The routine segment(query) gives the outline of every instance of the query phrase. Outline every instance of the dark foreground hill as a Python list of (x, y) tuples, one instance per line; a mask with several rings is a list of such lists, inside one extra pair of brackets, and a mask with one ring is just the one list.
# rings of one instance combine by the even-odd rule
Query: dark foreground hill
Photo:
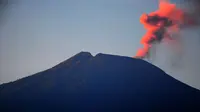
[(82, 52), (65, 61), (50, 69), (16, 81), (10, 83), (4, 84), (0, 86), (0, 106), (1, 112), (8, 110), (13, 111), (31, 111), (38, 112), (51, 111), (55, 112), (60, 111), (64, 111), (68, 112), (75, 111), (86, 112), (84, 111), (95, 112), (99, 111), (103, 112), (110, 111), (116, 112), (118, 111), (125, 112), (129, 111), (138, 112), (145, 111), (149, 112), (162, 111), (174, 111), (179, 112), (186, 111), (191, 112), (196, 111), (200, 105), (200, 91), (189, 86), (171, 77), (158, 68), (142, 60), (125, 57), (103, 54), (99, 54), (94, 57), (89, 53), (85, 52)]

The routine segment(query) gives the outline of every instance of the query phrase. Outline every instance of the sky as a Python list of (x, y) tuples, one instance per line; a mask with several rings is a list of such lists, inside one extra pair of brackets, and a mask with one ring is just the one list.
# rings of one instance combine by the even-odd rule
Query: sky
[(86, 51), (91, 52), (93, 56), (98, 53), (102, 53), (120, 55), (132, 57), (136, 52), (137, 49), (141, 46), (139, 42), (141, 37), (145, 32), (142, 25), (139, 22), (140, 15), (144, 12), (155, 10), (157, 9), (157, 0), (19, 0), (16, 2), (8, 5), (4, 10), (2, 17), (0, 28), (0, 83), (12, 81), (49, 68), (57, 64), (82, 51)]
[[(135, 55), (138, 48), (143, 47), (140, 44), (140, 40), (146, 31), (140, 23), (139, 19), (142, 13), (148, 13), (154, 11), (158, 8), (158, 0), (18, 0), (10, 4), (1, 12), (0, 29), (0, 84), (16, 80), (50, 68), (63, 61), (82, 51), (87, 51), (95, 55), (98, 53), (102, 53), (118, 55), (131, 57)], [(175, 74), (170, 68), (167, 73), (172, 73), (171, 75), (197, 88), (200, 88), (200, 84), (198, 80), (197, 75), (191, 76), (187, 74), (183, 75), (172, 75)], [(161, 69), (162, 65), (157, 64)], [(167, 70), (165, 67), (163, 69)]]

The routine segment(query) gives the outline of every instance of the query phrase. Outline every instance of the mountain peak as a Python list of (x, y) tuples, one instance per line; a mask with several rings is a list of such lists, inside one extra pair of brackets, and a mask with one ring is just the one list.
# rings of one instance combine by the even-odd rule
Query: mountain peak
[(98, 110), (107, 111), (122, 111), (120, 112), (129, 111), (159, 111), (166, 110), (173, 111), (190, 110), (199, 107), (200, 97), (200, 91), (189, 86), (173, 78), (158, 68), (142, 60), (134, 59), (129, 57), (113, 55), (100, 53), (93, 57), (91, 53), (82, 51), (65, 61), (50, 69), (11, 83), (2, 85), (0, 87), (0, 106), (6, 109), (14, 111), (18, 108), (26, 110), (39, 109), (43, 108), (47, 111), (62, 109), (66, 111), (100, 111)]
[(79, 55), (84, 56), (89, 56), (93, 57), (91, 53), (86, 51), (81, 51), (81, 52), (75, 55), (75, 56)]
[(55, 69), (61, 68), (65, 69), (69, 67), (71, 67), (78, 64), (83, 63), (87, 61), (92, 58), (93, 58), (93, 57), (90, 52), (85, 52), (83, 51), (79, 53), (66, 60), (55, 66), (52, 68)]

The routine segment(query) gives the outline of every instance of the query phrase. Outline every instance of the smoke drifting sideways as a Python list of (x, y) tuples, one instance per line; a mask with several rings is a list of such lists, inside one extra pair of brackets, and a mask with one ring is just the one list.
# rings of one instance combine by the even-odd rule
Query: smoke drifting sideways
[[(171, 36), (174, 38), (180, 37), (178, 41), (179, 45), (165, 42), (155, 45), (156, 51), (153, 56), (154, 56), (153, 61), (150, 62), (162, 69), (168, 74), (177, 79), (191, 86), (200, 90), (200, 80), (199, 82), (200, 76), (200, 49), (199, 51), (200, 45), (200, 25), (198, 24), (200, 21), (200, 1), (198, 0), (186, 0), (180, 4), (176, 4), (180, 6), (180, 7), (189, 17), (194, 19), (197, 23), (191, 26), (192, 25), (187, 25), (183, 28), (179, 28), (179, 32), (172, 32)], [(180, 44), (181, 46), (181, 50), (182, 50), (181, 54), (176, 52), (174, 49), (178, 47)]]
[[(6, 17), (6, 16), (8, 12), (7, 13), (8, 8), (11, 4), (15, 4), (16, 2), (16, 0), (0, 0), (0, 25), (1, 25), (5, 23), (6, 19), (5, 21)], [(0, 26), (0, 27), (1, 27), (2, 26)]]
[(5, 9), (6, 6), (10, 3), (9, 0), (0, 0), (0, 10), (1, 12), (4, 8)]

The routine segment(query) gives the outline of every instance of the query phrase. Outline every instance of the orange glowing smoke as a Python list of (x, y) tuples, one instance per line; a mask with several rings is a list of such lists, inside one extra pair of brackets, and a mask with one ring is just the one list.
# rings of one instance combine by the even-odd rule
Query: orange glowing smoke
[[(156, 12), (150, 12), (152, 13), (148, 14), (149, 16), (158, 15), (160, 17), (166, 17), (171, 20), (175, 23), (182, 23), (184, 19), (183, 12), (182, 10), (177, 8), (176, 5), (171, 3), (166, 0), (160, 0), (159, 2), (159, 6), (158, 10), (154, 11)], [(141, 24), (143, 24), (145, 29), (147, 30), (147, 33), (143, 36), (141, 40), (141, 44), (143, 44), (143, 48), (139, 49), (136, 55), (136, 57), (144, 57), (148, 52), (151, 46), (151, 43), (149, 43), (150, 40), (155, 39), (156, 39), (156, 35), (155, 37), (154, 32), (158, 30), (159, 28), (160, 27), (151, 25), (144, 20), (147, 19), (143, 16), (141, 16), (140, 20)], [(179, 28), (177, 24), (176, 24), (171, 27), (170, 28), (174, 31), (178, 32), (179, 30)]]

